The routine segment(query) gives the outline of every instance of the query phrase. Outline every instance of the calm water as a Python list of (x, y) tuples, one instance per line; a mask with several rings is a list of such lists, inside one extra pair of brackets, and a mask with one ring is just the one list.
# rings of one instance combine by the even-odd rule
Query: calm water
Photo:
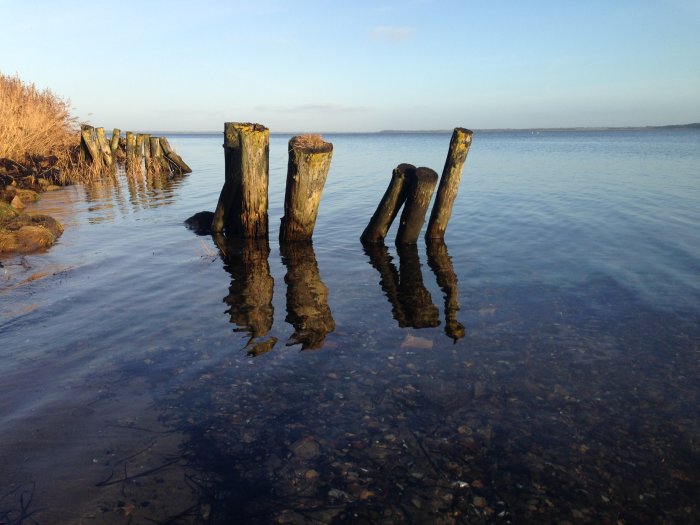
[(476, 133), (445, 244), (396, 250), (391, 229), (387, 249), (364, 250), (358, 239), (398, 163), (408, 162), (441, 170), (450, 135), (327, 135), (335, 149), (312, 247), (278, 246), (277, 237), (283, 202), (288, 136), (272, 136), (270, 151), (270, 242), (242, 244), (193, 235), (181, 222), (195, 212), (214, 209), (223, 180), (222, 136), (172, 136), (170, 142), (195, 171), (174, 181), (155, 178), (71, 188), (45, 195), (35, 209), (61, 217), (67, 232), (48, 253), (1, 261), (0, 312), (0, 523), (603, 523), (698, 523), (700, 508), (700, 133), (689, 131)]

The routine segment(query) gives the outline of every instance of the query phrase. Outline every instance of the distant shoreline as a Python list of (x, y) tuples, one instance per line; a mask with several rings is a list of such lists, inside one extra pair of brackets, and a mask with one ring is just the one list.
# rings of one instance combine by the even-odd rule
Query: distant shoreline
[[(580, 132), (603, 131), (642, 131), (682, 129), (695, 129), (700, 130), (700, 123), (692, 123), (688, 124), (665, 125), (657, 126), (615, 127), (569, 127), (547, 128), (497, 128), (473, 129), (474, 132), (481, 133), (514, 132)], [(342, 131), (325, 131), (320, 133), (331, 135), (401, 134), (442, 134), (451, 133), (453, 129), (447, 129), (443, 130), (389, 130), (348, 132)], [(223, 134), (223, 131), (175, 131), (151, 130), (149, 131), (141, 131), (141, 133), (159, 134), (166, 135), (214, 135)], [(293, 135), (297, 134), (308, 133), (308, 131), (283, 131), (281, 132), (271, 132), (271, 135)]]

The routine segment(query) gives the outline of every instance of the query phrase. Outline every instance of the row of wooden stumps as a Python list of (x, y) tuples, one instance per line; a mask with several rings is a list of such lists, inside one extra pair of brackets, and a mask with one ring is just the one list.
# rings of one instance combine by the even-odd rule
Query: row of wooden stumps
[(116, 171), (118, 163), (125, 163), (126, 173), (133, 173), (140, 172), (144, 167), (147, 173), (158, 173), (181, 174), (192, 173), (191, 169), (171, 147), (166, 137), (158, 137), (147, 134), (138, 134), (128, 131), (123, 138), (119, 129), (115, 128), (112, 133), (111, 138), (107, 139), (104, 128), (96, 128), (86, 125), (82, 125), (81, 132), (80, 159), (97, 171)]
[[(438, 174), (430, 168), (422, 167), (417, 168), (410, 164), (401, 164), (394, 169), (390, 183), (375, 212), (361, 236), (362, 243), (374, 243), (383, 242), (393, 222), (403, 205), (403, 209), (395, 242), (398, 245), (415, 244), (420, 234), (431, 199), (438, 181)], [(472, 140), (472, 131), (462, 128), (454, 128), (446, 160), (425, 236), (426, 240), (443, 239), (457, 194), (463, 169)]]
[[(269, 136), (269, 129), (259, 124), (229, 122), (225, 124), (224, 135), (225, 180), (210, 229), (214, 233), (224, 232), (238, 238), (268, 238)], [(289, 155), (284, 207), (279, 236), (281, 241), (311, 241), (323, 190), (332, 159), (333, 145), (317, 135), (298, 135), (289, 140)]]

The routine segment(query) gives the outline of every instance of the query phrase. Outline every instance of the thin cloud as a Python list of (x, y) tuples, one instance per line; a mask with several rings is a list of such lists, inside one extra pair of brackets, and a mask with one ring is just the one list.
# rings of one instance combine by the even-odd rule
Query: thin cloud
[(376, 26), (371, 33), (372, 37), (377, 40), (383, 40), (395, 43), (401, 43), (411, 38), (415, 31), (414, 28), (408, 27), (386, 26)]
[(334, 103), (308, 103), (310, 104), (290, 105), (259, 105), (254, 108), (256, 111), (280, 113), (343, 113), (368, 110), (370, 108), (363, 106), (346, 106)]

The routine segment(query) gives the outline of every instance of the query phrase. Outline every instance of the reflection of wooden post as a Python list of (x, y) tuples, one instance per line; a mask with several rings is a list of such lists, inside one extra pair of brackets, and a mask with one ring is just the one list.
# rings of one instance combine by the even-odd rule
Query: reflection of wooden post
[(274, 345), (276, 338), (261, 340), (272, 329), (274, 309), (272, 304), (274, 281), (270, 273), (269, 260), (270, 247), (266, 239), (231, 239), (219, 234), (213, 237), (222, 255), (226, 269), (231, 275), (229, 295), (224, 298), (224, 302), (229, 305), (230, 321), (237, 325), (236, 331), (247, 332), (250, 337), (247, 346), (250, 354), (259, 355), (263, 349), (270, 350)]
[(114, 128), (112, 134), (110, 142), (110, 150), (113, 157), (116, 161), (116, 154), (119, 147), (119, 141), (121, 132), (118, 128)]
[(416, 328), (435, 327), (439, 325), (439, 309), (434, 304), (430, 293), (424, 285), (420, 262), (416, 244), (398, 245), (397, 250), (399, 258), (399, 272), (400, 276), (399, 287), (399, 299), (406, 314), (408, 326)]
[(107, 166), (113, 166), (113, 156), (112, 158), (110, 146), (106, 138), (104, 128), (100, 127), (95, 129), (96, 135), (96, 139), (99, 150), (101, 154), (103, 163)]
[(289, 142), (289, 154), (284, 207), (284, 216), (281, 220), (281, 226), (279, 236), (281, 242), (288, 241), (306, 241), (312, 238), (322, 193), (330, 166), (334, 146), (317, 135), (300, 135), (292, 138)]
[(287, 315), (285, 320), (291, 324), (295, 331), (286, 345), (302, 344), (302, 350), (321, 348), (327, 334), (335, 330), (335, 323), (328, 302), (328, 290), (321, 279), (312, 243), (308, 241), (302, 242), (280, 243), (280, 250), (283, 263), (287, 269), (284, 280), (287, 285)]
[(224, 144), (225, 160), (225, 182), (220, 195), (212, 225), (212, 232), (221, 232), (225, 229), (231, 234), (245, 238), (268, 237), (268, 190), (269, 168), (269, 130), (260, 124), (227, 122), (225, 126), (225, 140)]
[(364, 243), (364, 251), (369, 256), (370, 264), (380, 273), (380, 286), (392, 307), (392, 314), (400, 327), (408, 326), (404, 309), (399, 300), (399, 274), (385, 245), (379, 242)]
[(382, 242), (386, 236), (389, 229), (404, 202), (406, 198), (406, 191), (409, 181), (415, 177), (415, 166), (404, 163), (397, 166), (393, 171), (391, 181), (377, 208), (362, 235), (361, 239), (363, 243), (367, 243)]
[(419, 236), (432, 195), (438, 180), (438, 176), (436, 172), (429, 168), (422, 167), (416, 169), (415, 176), (409, 183), (407, 190), (405, 205), (400, 219), (400, 223), (396, 239), (396, 245), (407, 244), (415, 244)]
[(176, 166), (180, 173), (190, 173), (193, 171), (191, 169), (182, 159), (171, 147), (166, 137), (160, 137), (159, 139), (162, 150), (166, 159)]
[(472, 140), (472, 131), (462, 128), (455, 128), (452, 135), (448, 153), (430, 218), (426, 233), (426, 238), (443, 238), (452, 212), (453, 205), (457, 195), (464, 164), (466, 160)]
[(452, 262), (447, 250), (447, 247), (443, 240), (439, 239), (427, 240), (427, 246), (428, 264), (435, 274), (437, 279), (437, 283), (444, 294), (445, 332), (448, 336), (452, 338), (455, 342), (465, 336), (465, 327), (457, 319), (457, 313), (460, 309), (459, 297), (458, 280), (453, 268)]

